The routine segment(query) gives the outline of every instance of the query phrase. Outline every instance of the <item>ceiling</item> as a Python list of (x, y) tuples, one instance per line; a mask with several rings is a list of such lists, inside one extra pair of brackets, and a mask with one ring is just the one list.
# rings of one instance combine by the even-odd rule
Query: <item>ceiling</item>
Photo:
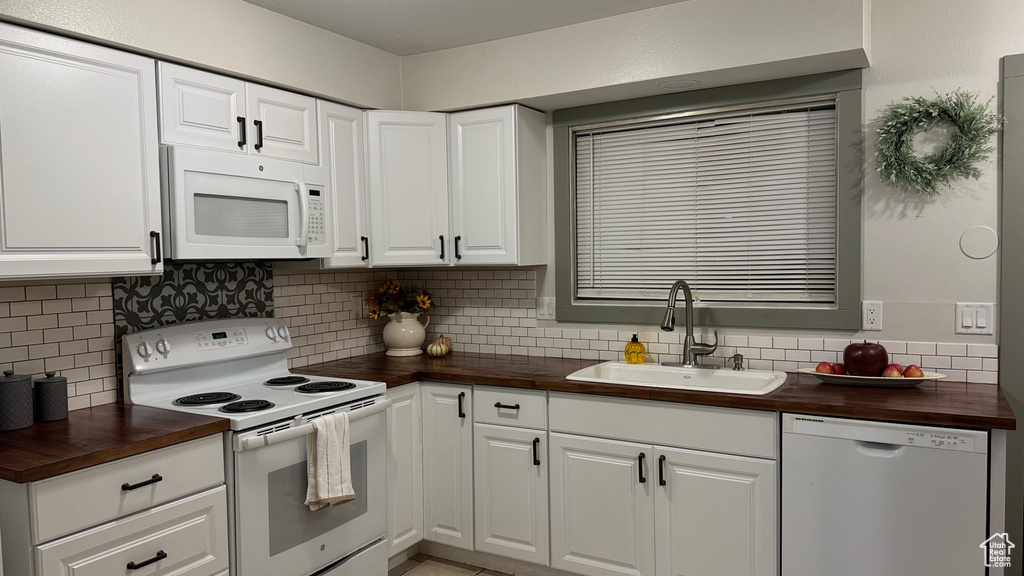
[(244, 0), (249, 3), (330, 31), (400, 56), (409, 55), (468, 45), (540, 31), (680, 2), (685, 0)]

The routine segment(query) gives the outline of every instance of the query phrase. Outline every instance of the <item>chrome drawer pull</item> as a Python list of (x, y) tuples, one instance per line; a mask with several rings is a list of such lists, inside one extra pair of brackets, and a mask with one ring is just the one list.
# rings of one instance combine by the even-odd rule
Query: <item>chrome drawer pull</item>
[(130, 484), (126, 482), (121, 485), (121, 491), (130, 491), (153, 484), (160, 482), (163, 480), (162, 476), (158, 474), (154, 474), (151, 478), (145, 481), (135, 484)]
[(137, 570), (159, 561), (164, 559), (168, 556), (163, 550), (159, 550), (154, 557), (139, 563), (133, 562), (128, 562), (126, 566), (127, 570)]

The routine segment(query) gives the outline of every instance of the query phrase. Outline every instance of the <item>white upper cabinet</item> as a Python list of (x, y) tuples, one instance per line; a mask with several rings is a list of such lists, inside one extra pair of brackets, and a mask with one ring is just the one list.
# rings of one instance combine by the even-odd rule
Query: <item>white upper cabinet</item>
[(541, 113), (518, 105), (456, 113), (449, 115), (451, 190), (453, 221), (453, 260), (455, 264), (474, 265), (538, 265), (547, 263), (546, 158), (545, 116)]
[(449, 226), (446, 115), (442, 113), (371, 111), (367, 113), (368, 178), (371, 209), (371, 247), (373, 266), (430, 265), (448, 265), (451, 257)]
[(251, 154), (316, 164), (319, 160), (316, 109), (316, 101), (312, 98), (268, 87), (246, 83), (247, 108), (254, 138), (251, 144)]
[(197, 146), (242, 153), (247, 150), (245, 107), (245, 85), (243, 81), (166, 63), (160, 61), (158, 68), (160, 87), (160, 114), (162, 142), (166, 144)]
[(370, 265), (369, 242), (366, 220), (367, 201), (364, 177), (364, 111), (330, 102), (318, 101), (319, 126), (322, 139), (321, 156), (321, 165), (329, 169), (334, 201), (333, 221), (334, 225), (335, 251), (332, 257), (323, 260), (324, 267), (365, 267)]
[(161, 226), (155, 67), (151, 59), (7, 25), (0, 25), (0, 278), (52, 277), (154, 274), (162, 271), (159, 256)]
[(196, 146), (314, 164), (319, 163), (316, 99), (211, 73), (161, 62), (159, 66), (161, 142), (165, 144)]

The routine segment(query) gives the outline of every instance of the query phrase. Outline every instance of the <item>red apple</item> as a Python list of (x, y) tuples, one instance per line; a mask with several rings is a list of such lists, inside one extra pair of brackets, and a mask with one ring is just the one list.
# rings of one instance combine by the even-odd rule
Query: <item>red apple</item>
[(815, 367), (815, 372), (825, 374), (833, 374), (834, 370), (833, 365), (827, 362), (823, 361)]
[(846, 370), (850, 375), (875, 377), (880, 376), (889, 363), (888, 353), (882, 345), (875, 343), (865, 343), (853, 343), (846, 347), (843, 354), (843, 364), (845, 364)]
[(837, 375), (846, 375), (846, 370), (844, 364), (840, 363), (832, 363), (831, 366), (833, 373)]
[(892, 363), (888, 365), (894, 367), (895, 367), (902, 376), (903, 374), (905, 369), (902, 365), (894, 363)]
[(918, 366), (914, 365), (910, 365), (904, 370), (903, 375), (904, 377), (913, 378), (920, 378), (924, 377), (924, 373)]
[(893, 378), (901, 378), (902, 376), (897, 365), (890, 365), (885, 368), (882, 373), (882, 377)]

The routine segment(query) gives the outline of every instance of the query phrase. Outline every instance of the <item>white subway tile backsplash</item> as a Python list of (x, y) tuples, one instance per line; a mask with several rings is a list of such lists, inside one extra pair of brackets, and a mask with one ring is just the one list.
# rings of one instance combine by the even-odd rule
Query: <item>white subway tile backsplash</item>
[(936, 343), (918, 342), (907, 342), (907, 347), (906, 351), (908, 354), (927, 355), (936, 355)]
[(936, 355), (957, 356), (967, 356), (967, 345), (963, 343), (936, 343)]
[(990, 344), (968, 344), (968, 355), (974, 357), (985, 357), (994, 358), (998, 357), (998, 346)]

